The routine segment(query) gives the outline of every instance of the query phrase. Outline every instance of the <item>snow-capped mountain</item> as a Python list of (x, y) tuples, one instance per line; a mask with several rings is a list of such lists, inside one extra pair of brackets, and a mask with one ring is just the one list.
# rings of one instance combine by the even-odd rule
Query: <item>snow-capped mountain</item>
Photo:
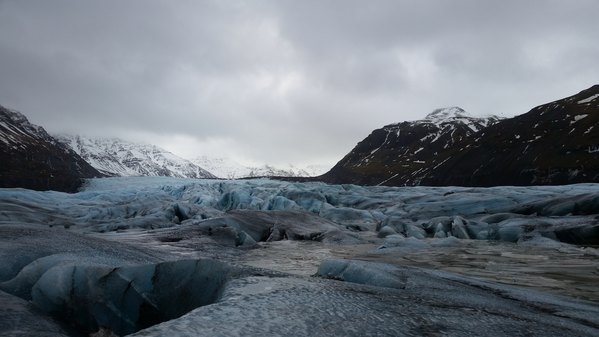
[(319, 175), (327, 171), (319, 168), (322, 166), (316, 165), (310, 165), (305, 167), (301, 167), (290, 164), (283, 167), (276, 167), (272, 165), (265, 164), (265, 165), (254, 167), (246, 167), (250, 170), (246, 177), (311, 177)]
[(130, 142), (116, 138), (90, 138), (74, 135), (58, 135), (57, 138), (72, 149), (99, 171), (107, 175), (116, 176), (162, 176), (196, 178), (216, 178), (213, 174), (199, 166), (187, 160), (177, 156), (165, 150), (153, 145)]
[(200, 156), (191, 160), (193, 163), (204, 168), (209, 171), (217, 177), (225, 179), (233, 179), (245, 177), (248, 172), (247, 167), (235, 161), (228, 158), (222, 157), (218, 157)]
[(320, 175), (327, 171), (330, 167), (322, 165), (309, 165), (304, 167), (300, 167), (290, 164), (284, 167), (276, 167), (271, 165), (255, 166), (247, 166), (239, 163), (229, 158), (221, 157), (211, 157), (203, 155), (192, 160), (193, 163), (206, 169), (218, 177), (226, 179), (232, 179), (258, 177), (312, 177)]
[(30, 123), (24, 115), (16, 111), (10, 110), (0, 106), (0, 162), (0, 187), (20, 187), (41, 190), (54, 190), (70, 192), (74, 192), (80, 187), (83, 178), (103, 176), (77, 154), (51, 136), (41, 127)]
[(423, 120), (389, 125), (374, 131), (361, 142), (330, 171), (319, 178), (326, 182), (364, 184), (449, 186), (548, 185), (590, 182), (599, 182), (599, 100), (599, 84), (575, 95), (536, 107), (522, 115), (499, 121), (497, 117), (477, 118), (469, 116), (460, 108), (437, 109)]
[(310, 164), (312, 165), (307, 165), (303, 167), (304, 172), (305, 171), (309, 173), (308, 177), (315, 177), (320, 176), (330, 170), (332, 165), (318, 164)]
[[(415, 123), (428, 123), (436, 125), (441, 131), (438, 132), (445, 132), (458, 125), (463, 125), (468, 127), (474, 132), (476, 132), (499, 121), (499, 116), (477, 117), (473, 116), (459, 107), (449, 107), (447, 108), (443, 108), (437, 109), (430, 113), (423, 120), (412, 122)], [(399, 124), (395, 124), (396, 127)]]
[(422, 183), (429, 185), (467, 185), (471, 186), (568, 184), (587, 182), (599, 182), (599, 84), (572, 96), (535, 107), (527, 113), (500, 122), (485, 129), (479, 134), (459, 144), (459, 151), (456, 151), (434, 170), (422, 179)]
[(446, 158), (446, 154), (455, 150), (455, 145), (471, 137), (480, 130), (496, 123), (500, 120), (497, 116), (481, 117), (475, 117), (458, 107), (449, 107), (435, 110), (422, 120), (402, 122), (388, 125), (373, 131), (367, 138), (362, 141), (334, 167), (322, 177), (325, 181), (335, 183), (353, 183), (373, 185), (384, 184), (419, 185), (424, 173), (438, 165)]

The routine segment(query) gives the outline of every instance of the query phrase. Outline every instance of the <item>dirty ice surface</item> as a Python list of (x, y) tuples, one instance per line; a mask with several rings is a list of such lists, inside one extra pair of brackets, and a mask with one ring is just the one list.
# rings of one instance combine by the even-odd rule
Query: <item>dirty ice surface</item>
[(599, 336), (599, 184), (582, 184), (565, 186), (472, 188), (452, 187), (368, 187), (259, 180), (231, 181), (150, 177), (91, 179), (79, 194), (0, 188), (0, 336), (80, 336), (101, 331), (117, 335), (162, 336), (365, 336), (478, 335)]

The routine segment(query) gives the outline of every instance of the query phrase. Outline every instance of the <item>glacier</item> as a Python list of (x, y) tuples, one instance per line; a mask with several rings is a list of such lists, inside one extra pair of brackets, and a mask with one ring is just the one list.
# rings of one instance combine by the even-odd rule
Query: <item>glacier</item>
[(266, 179), (242, 180), (203, 180), (167, 177), (116, 177), (89, 179), (79, 193), (43, 192), (21, 189), (0, 189), (0, 297), (6, 305), (0, 312), (0, 334), (10, 336), (42, 335), (71, 336), (107, 331), (116, 335), (155, 336), (171, 335), (190, 336), (347, 336), (492, 335), (593, 336), (599, 334), (599, 249), (599, 184), (552, 186), (475, 188), (453, 187), (388, 187), (286, 182)]

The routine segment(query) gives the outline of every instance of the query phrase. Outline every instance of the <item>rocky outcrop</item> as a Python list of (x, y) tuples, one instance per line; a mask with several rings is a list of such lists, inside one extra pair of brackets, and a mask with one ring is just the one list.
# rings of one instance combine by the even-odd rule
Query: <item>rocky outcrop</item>
[(18, 187), (39, 190), (52, 190), (70, 192), (76, 191), (81, 185), (84, 178), (99, 177), (103, 175), (92, 167), (77, 154), (51, 136), (41, 127), (30, 123), (26, 117), (20, 113), (0, 106), (0, 139), (2, 143), (0, 149), (0, 187)]

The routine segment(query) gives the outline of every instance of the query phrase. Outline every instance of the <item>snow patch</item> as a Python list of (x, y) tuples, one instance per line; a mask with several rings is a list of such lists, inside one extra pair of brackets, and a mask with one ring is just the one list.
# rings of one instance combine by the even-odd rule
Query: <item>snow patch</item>
[(599, 94), (594, 94), (596, 95), (593, 95), (585, 99), (581, 100), (576, 103), (580, 104), (583, 104), (588, 103), (594, 100), (599, 97)]
[(571, 125), (577, 122), (578, 121), (583, 119), (587, 117), (589, 115), (587, 114), (580, 114), (582, 115), (578, 115), (574, 116), (574, 120), (570, 122), (570, 126)]
[(399, 175), (399, 173), (398, 173), (383, 181), (376, 185), (379, 186), (380, 186), (393, 179)]

